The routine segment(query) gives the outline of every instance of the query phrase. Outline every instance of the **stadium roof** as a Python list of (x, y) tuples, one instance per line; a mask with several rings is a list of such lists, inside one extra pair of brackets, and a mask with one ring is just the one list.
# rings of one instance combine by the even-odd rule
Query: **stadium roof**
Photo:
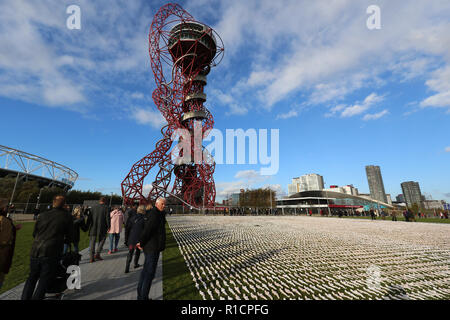
[(47, 185), (51, 185), (69, 189), (72, 188), (78, 178), (78, 174), (73, 170), (65, 166), (55, 162), (26, 152), (0, 145), (0, 177), (3, 177), (12, 174), (16, 176), (18, 175), (33, 180), (37, 180), (41, 186)]

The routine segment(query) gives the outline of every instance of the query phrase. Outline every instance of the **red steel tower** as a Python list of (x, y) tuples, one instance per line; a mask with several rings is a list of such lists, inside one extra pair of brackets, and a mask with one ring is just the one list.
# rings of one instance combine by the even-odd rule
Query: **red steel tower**
[[(210, 68), (217, 65), (223, 57), (223, 44), (216, 32), (206, 25), (196, 21), (190, 14), (177, 4), (165, 4), (156, 14), (151, 25), (149, 37), (149, 53), (156, 84), (156, 88), (152, 95), (155, 104), (167, 122), (161, 130), (163, 137), (156, 144), (155, 150), (134, 164), (121, 186), (124, 202), (128, 204), (137, 201), (144, 204), (153, 201), (158, 197), (171, 194), (193, 207), (210, 207), (214, 205), (216, 192), (213, 176), (215, 165), (214, 159), (196, 139), (195, 132), (202, 141), (213, 127), (214, 123), (212, 115), (203, 104), (207, 100), (204, 90)], [(178, 136), (177, 140), (190, 139), (190, 150), (172, 148), (173, 137), (181, 130), (189, 135)], [(157, 171), (156, 176), (151, 185), (151, 192), (144, 194), (144, 180), (154, 167)], [(172, 186), (170, 184), (173, 174), (176, 177)], [(190, 152), (191, 157), (185, 157)], [(185, 159), (181, 163), (180, 158)]]

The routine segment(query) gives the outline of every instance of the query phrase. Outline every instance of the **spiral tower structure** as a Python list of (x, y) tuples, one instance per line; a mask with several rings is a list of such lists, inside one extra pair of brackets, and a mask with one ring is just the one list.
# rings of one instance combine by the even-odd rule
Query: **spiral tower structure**
[[(156, 84), (156, 88), (152, 95), (155, 104), (168, 124), (161, 129), (162, 139), (157, 142), (155, 150), (134, 164), (129, 173), (122, 183), (122, 192), (125, 203), (139, 202), (148, 203), (161, 196), (172, 194), (188, 205), (195, 207), (212, 207), (215, 201), (215, 186), (213, 177), (215, 163), (211, 155), (196, 140), (196, 132), (201, 132), (200, 140), (203, 140), (214, 126), (213, 116), (204, 105), (206, 98), (204, 90), (207, 83), (207, 76), (213, 66), (217, 65), (223, 57), (224, 48), (221, 39), (214, 30), (204, 24), (194, 20), (192, 16), (177, 4), (167, 4), (159, 9), (152, 22), (149, 38), (149, 53)], [(178, 160), (187, 151), (174, 148), (171, 152), (173, 134), (180, 130), (189, 133), (191, 161), (185, 162), (174, 161), (173, 153)], [(150, 194), (144, 194), (144, 180), (154, 167), (157, 172), (152, 184)], [(171, 76), (170, 80), (166, 78), (168, 72)], [(176, 178), (171, 186), (172, 176)]]

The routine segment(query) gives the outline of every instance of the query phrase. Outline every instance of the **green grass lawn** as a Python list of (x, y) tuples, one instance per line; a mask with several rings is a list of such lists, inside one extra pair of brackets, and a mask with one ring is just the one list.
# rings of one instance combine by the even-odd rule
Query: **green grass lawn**
[[(26, 222), (22, 223), (18, 223), (23, 225), (21, 230), (17, 231), (15, 251), (14, 252), (13, 262), (9, 272), (6, 276), (4, 284), (0, 290), (0, 294), (13, 288), (26, 280), (29, 273), (30, 257), (30, 253), (33, 240), (32, 234), (33, 232), (35, 222)], [(89, 239), (87, 233), (81, 232), (79, 248), (81, 250), (88, 247), (89, 243)]]
[(166, 244), (166, 248), (163, 252), (163, 300), (200, 300), (202, 299), (194, 284), (194, 282), (191, 276), (188, 268), (175, 240), (168, 224), (166, 224), (166, 231), (167, 237)]

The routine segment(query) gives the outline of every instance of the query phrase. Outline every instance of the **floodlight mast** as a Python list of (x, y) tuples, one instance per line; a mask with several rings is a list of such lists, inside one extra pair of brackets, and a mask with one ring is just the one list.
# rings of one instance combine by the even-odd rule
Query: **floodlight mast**
[[(178, 4), (169, 3), (160, 8), (154, 17), (150, 30), (149, 39), (149, 50), (151, 65), (156, 84), (156, 88), (152, 95), (155, 104), (167, 122), (161, 130), (163, 138), (157, 142), (155, 150), (134, 164), (121, 186), (125, 205), (137, 202), (145, 204), (154, 201), (165, 194), (173, 194), (182, 199), (184, 203), (199, 208), (203, 202), (207, 208), (214, 206), (216, 193), (213, 175), (215, 168), (215, 162), (211, 155), (202, 147), (194, 143), (194, 125), (197, 129), (201, 123), (201, 139), (205, 138), (214, 125), (213, 117), (207, 108), (203, 105), (206, 100), (204, 90), (211, 67), (216, 66), (222, 59), (224, 50), (222, 41), (214, 30), (202, 23), (198, 22)], [(170, 152), (172, 145), (172, 135), (180, 129), (190, 133), (191, 155), (201, 154), (200, 160), (184, 162), (173, 161), (172, 157), (175, 149)], [(149, 184), (152, 188), (148, 195), (144, 193), (144, 180), (154, 167), (157, 171), (154, 181)], [(171, 79), (167, 80), (164, 71), (170, 70)], [(183, 156), (183, 150), (177, 150), (175, 156)], [(172, 174), (176, 177), (174, 183), (170, 186)]]

